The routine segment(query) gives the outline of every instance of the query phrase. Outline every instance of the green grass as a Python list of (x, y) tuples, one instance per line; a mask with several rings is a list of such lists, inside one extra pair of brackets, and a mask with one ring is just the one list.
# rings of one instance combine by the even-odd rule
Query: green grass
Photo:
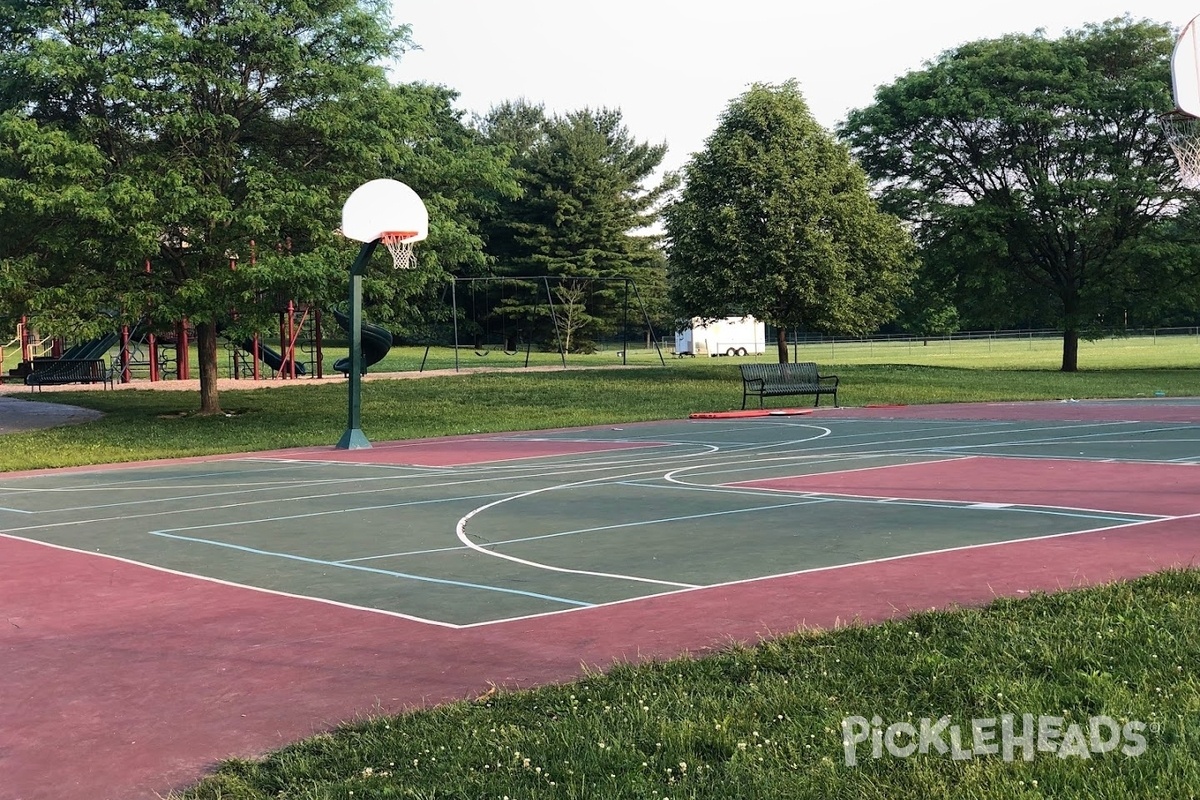
[[(232, 761), (183, 796), (192, 800), (271, 798), (704, 798), (878, 798), (1195, 797), (1200, 774), (1200, 573), (1174, 572), (1106, 587), (996, 602), (986, 609), (925, 613), (885, 624), (787, 636), (750, 649), (735, 647), (705, 658), (616, 667), (571, 684), (496, 695), (484, 703), (468, 701), (406, 715), (365, 720), (279, 751), (259, 761)], [(1145, 724), (1145, 752), (1134, 757), (1115, 752), (1061, 758), (1055, 752), (1038, 752), (1031, 761), (1006, 761), (1000, 753), (961, 760), (938, 754), (871, 759), (869, 742), (857, 747), (858, 766), (846, 766), (840, 726), (846, 716), (880, 717), (882, 724), (947, 716), (964, 730), (963, 745), (970, 748), (970, 720), (1004, 716), (1040, 715), (1059, 716), (1087, 731), (1088, 718), (1103, 716)]]
[[(514, 798), (1097, 797), (1190, 797), (1200, 785), (1200, 685), (1193, 671), (1200, 662), (1200, 573), (1180, 571), (1113, 586), (1016, 601), (1000, 600), (987, 609), (929, 613), (886, 624), (785, 637), (754, 648), (731, 648), (707, 658), (617, 667), (572, 684), (496, 695), (487, 703), (465, 702), (396, 717), (365, 720), (254, 761), (230, 761), (184, 796), (197, 800), (269, 798)], [(692, 411), (735, 408), (742, 401), (735, 359), (670, 359), (666, 367), (638, 355), (631, 369), (485, 373), (364, 383), (363, 428), (373, 440), (677, 418)], [(818, 345), (797, 354), (841, 375), (845, 405), (1150, 396), (1200, 396), (1200, 346), (1179, 336), (1168, 343), (1085, 343), (1079, 374), (1057, 372), (1057, 349), (954, 343), (954, 353), (914, 347), (874, 352), (878, 345)], [(223, 392), (228, 417), (197, 418), (194, 394), (149, 391), (48, 393), (36, 399), (77, 404), (107, 412), (100, 422), (5, 437), (0, 470), (334, 443), (346, 425), (345, 385), (311, 385), (300, 380), (281, 389)], [(1136, 758), (1108, 752), (1085, 760), (1040, 753), (1030, 762), (983, 756), (959, 762), (941, 754), (872, 760), (860, 744), (860, 766), (845, 766), (839, 725), (850, 714), (892, 722), (948, 715), (959, 725), (1004, 714), (1063, 715), (1071, 722), (1099, 715), (1147, 723), (1147, 750)], [(596, 366), (613, 363), (610, 353), (589, 357)]]
[[(664, 366), (644, 366), (597, 370), (525, 371), (438, 376), (416, 380), (370, 381), (363, 384), (362, 428), (373, 441), (457, 434), (548, 428), (686, 417), (690, 412), (740, 408), (741, 385), (734, 359), (677, 359)], [(347, 420), (346, 387), (340, 384), (306, 384), (302, 379), (272, 390), (224, 391), (220, 403), (231, 417), (196, 417), (197, 394), (140, 390), (43, 393), (36, 400), (76, 404), (106, 412), (102, 421), (4, 437), (0, 470), (67, 466), (165, 457), (247, 451), (338, 442)], [(1068, 375), (1051, 369), (982, 369), (876, 364), (831, 364), (841, 378), (840, 402), (845, 405), (1152, 396), (1158, 391), (1170, 396), (1200, 396), (1200, 369), (1171, 368), (1090, 370)], [(776, 404), (808, 403), (808, 398), (779, 398)]]
[[(841, 341), (804, 345), (790, 349), (795, 361), (815, 361), (822, 364), (899, 364), (933, 366), (984, 366), (995, 369), (1018, 369), (1055, 370), (1061, 366), (1062, 340), (1052, 337), (995, 336), (972, 339), (887, 340)], [(1087, 370), (1127, 367), (1160, 368), (1200, 366), (1200, 335), (1164, 335), (1105, 339), (1080, 343), (1080, 369)], [(454, 349), (431, 347), (427, 356), (424, 347), (395, 347), (379, 365), (379, 371), (419, 370), (424, 359), (426, 370), (455, 368)], [(498, 350), (490, 350), (486, 356), (478, 356), (473, 349), (465, 348), (458, 352), (458, 368), (521, 369), (525, 364), (525, 352), (509, 356)], [(622, 362), (620, 344), (606, 344), (602, 351), (587, 355), (568, 355), (567, 364), (574, 366), (614, 365)], [(632, 365), (661, 364), (658, 351), (637, 346), (629, 348), (625, 360)], [(528, 359), (531, 366), (551, 366), (563, 364), (558, 354), (533, 351)], [(661, 352), (665, 361), (693, 364), (714, 360), (706, 358), (676, 360), (668, 349)], [(325, 348), (325, 361), (329, 364), (346, 354), (345, 349)], [(762, 356), (745, 360), (777, 360), (773, 343)]]
[[(973, 338), (934, 338), (927, 340), (884, 340), (839, 341), (793, 347), (794, 360), (836, 365), (859, 364), (897, 364), (952, 367), (957, 366), (1015, 369), (1055, 370), (1061, 366), (1061, 339), (1050, 336), (997, 336)], [(1171, 335), (1135, 336), (1081, 342), (1079, 367), (1084, 370), (1123, 368), (1167, 368), (1200, 366), (1200, 336), (1195, 333), (1176, 333)], [(499, 349), (491, 349), (481, 356), (471, 347), (462, 347), (457, 352), (448, 347), (397, 346), (372, 370), (382, 372), (455, 369), (521, 370), (527, 362), (524, 350), (509, 356)], [(715, 360), (706, 358), (675, 359), (666, 342), (660, 351), (638, 343), (630, 346), (622, 358), (622, 343), (604, 343), (596, 354), (569, 354), (566, 359), (569, 366), (660, 365), (663, 360), (680, 367)], [(562, 366), (563, 360), (557, 353), (530, 351), (528, 365), (542, 367)], [(345, 347), (326, 347), (322, 350), (325, 373), (332, 374), (332, 363), (348, 354)], [(223, 377), (232, 374), (233, 345), (224, 344), (218, 370)], [(197, 349), (190, 349), (190, 375), (198, 376)], [(770, 342), (764, 355), (749, 360), (776, 360), (774, 344)], [(9, 348), (5, 367), (14, 366), (17, 355)], [(263, 343), (279, 351), (279, 343), (268, 336)], [(139, 367), (134, 376), (145, 379), (147, 369)], [(270, 370), (260, 364), (263, 376), (270, 376)]]

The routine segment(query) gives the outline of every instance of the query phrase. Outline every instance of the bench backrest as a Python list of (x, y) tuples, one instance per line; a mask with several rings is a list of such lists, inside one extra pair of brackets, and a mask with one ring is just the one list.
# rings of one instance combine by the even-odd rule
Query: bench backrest
[(61, 373), (86, 375), (99, 374), (105, 365), (103, 359), (75, 359), (58, 359), (34, 370), (35, 372), (47, 374), (52, 373)]
[(795, 385), (816, 385), (818, 381), (818, 371), (817, 364), (813, 362), (783, 363), (765, 363), (743, 364), (739, 365), (744, 380), (761, 380), (767, 383), (775, 383), (779, 382)]
[(105, 363), (103, 359), (59, 359), (36, 364), (33, 371), (25, 378), (26, 385), (42, 382), (50, 382), (55, 380), (80, 379), (102, 379), (105, 371)]

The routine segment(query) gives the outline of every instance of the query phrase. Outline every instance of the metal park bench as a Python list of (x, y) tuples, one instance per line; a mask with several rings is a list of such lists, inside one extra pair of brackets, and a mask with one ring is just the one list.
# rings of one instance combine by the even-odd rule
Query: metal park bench
[(764, 398), (771, 396), (815, 395), (814, 407), (819, 405), (821, 395), (833, 395), (834, 407), (838, 407), (837, 390), (839, 381), (836, 375), (819, 375), (816, 363), (810, 362), (795, 363), (756, 363), (739, 365), (743, 382), (743, 410), (749, 396), (758, 396), (762, 409)]
[(113, 371), (108, 368), (104, 359), (57, 359), (36, 364), (33, 371), (25, 377), (24, 382), (33, 389), (48, 385), (62, 385), (76, 383), (103, 383), (107, 389), (113, 387)]

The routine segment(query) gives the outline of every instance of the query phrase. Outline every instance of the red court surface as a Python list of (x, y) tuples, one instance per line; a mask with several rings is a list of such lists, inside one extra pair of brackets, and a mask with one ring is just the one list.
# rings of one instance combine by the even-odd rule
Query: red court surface
[(1195, 520), (1180, 520), (1089, 536), (1068, 536), (1003, 546), (946, 552), (713, 588), (537, 619), (455, 630), (180, 576), (108, 559), (0, 537), (0, 559), (11, 577), (3, 584), (5, 689), (11, 716), (0, 721), (0, 796), (7, 800), (152, 798), (196, 779), (219, 758), (261, 753), (359, 716), (472, 697), (493, 683), (514, 687), (576, 678), (582, 666), (701, 652), (735, 640), (751, 642), (802, 626), (823, 627), (888, 619), (915, 609), (987, 602), (995, 597), (1094, 584), (1193, 562), (1197, 554)]
[(853, 470), (738, 483), (734, 485), (774, 490), (882, 498), (1039, 506), (1179, 516), (1200, 514), (1200, 468), (1190, 465), (1071, 461), (1063, 459), (994, 458), (974, 456), (927, 463)]
[[(476, 696), (494, 684), (513, 688), (573, 679), (584, 670), (621, 661), (697, 654), (806, 627), (825, 628), (884, 620), (923, 609), (982, 604), (996, 597), (1090, 585), (1198, 563), (1200, 556), (1200, 464), (932, 454), (916, 463), (856, 469), (847, 459), (828, 466), (829, 472), (746, 481), (743, 474), (722, 475), (714, 491), (735, 485), (741, 495), (795, 493), (1116, 511), (1149, 515), (1146, 520), (1036, 538), (966, 546), (713, 585), (563, 612), (455, 627), (207, 579), (0, 531), (0, 609), (0, 662), (5, 674), (0, 709), (0, 799), (5, 800), (150, 800), (191, 784), (224, 757), (250, 758), (355, 718)], [(448, 468), (534, 459), (669, 450), (649, 426), (629, 426), (646, 441), (587, 441), (587, 431), (521, 437), (468, 437), (382, 445), (350, 453), (315, 447), (251, 455), (282, 464), (322, 460)], [(775, 455), (774, 442), (840, 419), (969, 420), (1042, 419), (1149, 419), (1193, 424), (1200, 419), (1197, 406), (1155, 406), (1154, 412), (1115, 405), (1007, 404), (944, 408), (940, 417), (922, 409), (826, 409), (796, 420), (720, 420), (678, 429), (696, 443), (738, 433), (727, 425), (758, 425), (766, 456), (747, 455), (748, 466)], [(817, 432), (779, 470), (819, 457), (818, 447), (837, 448)], [(1170, 445), (1197, 462), (1193, 428), (1183, 424)], [(95, 470), (31, 472), (37, 479)]]

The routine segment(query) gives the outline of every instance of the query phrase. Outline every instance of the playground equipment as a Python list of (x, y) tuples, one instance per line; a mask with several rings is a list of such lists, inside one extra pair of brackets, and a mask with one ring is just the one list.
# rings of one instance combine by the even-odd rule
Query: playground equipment
[(26, 318), (22, 317), (17, 324), (14, 338), (0, 347), (0, 370), (5, 369), (7, 352), (19, 352), (19, 359), (16, 366), (7, 368), (7, 377), (23, 380), (32, 371), (35, 358), (41, 358), (55, 355), (56, 348), (61, 353), (62, 341), (53, 337), (39, 337)]
[[(7, 377), (20, 379), (28, 384), (32, 374), (61, 361), (96, 361), (104, 358), (120, 339), (115, 333), (106, 334), (66, 347), (63, 339), (56, 337), (36, 338), (26, 319), (22, 317), (22, 322), (18, 324), (16, 337), (4, 346), (9, 349), (19, 344), (21, 359), (17, 366), (9, 369)], [(0, 365), (4, 359), (4, 348), (0, 348)]]
[[(369, 367), (381, 361), (389, 352), (393, 343), (392, 333), (385, 328), (362, 321), (361, 326), (361, 338), (362, 350), (361, 369), (363, 374), (367, 373)], [(334, 370), (347, 375), (351, 368), (351, 360), (348, 356), (334, 362), (333, 366)], [(338, 324), (349, 333), (351, 324), (348, 316), (335, 309), (333, 314)]]
[(261, 379), (260, 364), (274, 371), (276, 377), (288, 379), (311, 374), (323, 378), (323, 356), (322, 315), (320, 309), (310, 304), (300, 304), (291, 299), (279, 302), (279, 350), (265, 343), (263, 335), (255, 335), (234, 340), (228, 338), (233, 375), (238, 378), (251, 377), (256, 380)]

